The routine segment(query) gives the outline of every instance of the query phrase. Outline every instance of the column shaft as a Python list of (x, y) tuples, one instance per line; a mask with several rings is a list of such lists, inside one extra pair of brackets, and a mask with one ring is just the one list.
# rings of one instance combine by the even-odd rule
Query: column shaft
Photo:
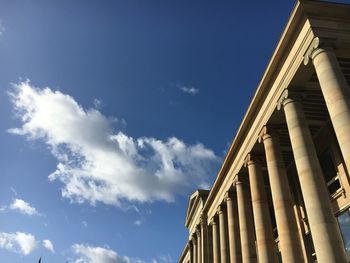
[(229, 247), (231, 263), (241, 263), (242, 261), (241, 247), (239, 231), (239, 224), (238, 217), (237, 204), (233, 198), (229, 196), (228, 196), (226, 200), (227, 206), (228, 229), (229, 241)]
[(278, 138), (275, 134), (266, 134), (266, 126), (261, 138), (264, 144), (267, 164), (273, 202), (276, 220), (276, 223), (278, 231), (279, 243), (282, 259), (284, 263), (305, 262), (304, 259), (299, 236), (296, 219), (294, 214), (292, 198), (284, 163), (279, 143)]
[(193, 258), (192, 256), (193, 260), (193, 263), (198, 263), (197, 260), (197, 244), (196, 239), (194, 236), (192, 240), (193, 248)]
[(240, 235), (241, 239), (242, 261), (244, 263), (256, 263), (257, 261), (255, 246), (254, 230), (254, 226), (252, 218), (252, 215), (250, 207), (250, 201), (247, 194), (245, 188), (244, 190), (243, 185), (240, 181), (236, 183), (237, 199), (239, 219)]
[(202, 218), (201, 221), (201, 255), (201, 259), (203, 263), (209, 263), (208, 239), (208, 235), (207, 222), (206, 218)]
[(249, 154), (247, 164), (249, 172), (249, 176), (251, 192), (255, 227), (257, 243), (257, 247), (259, 263), (267, 263), (272, 262), (276, 263), (277, 259), (276, 246), (274, 241), (270, 214), (267, 199), (263, 177), (259, 163), (252, 160)]
[(325, 48), (326, 49), (318, 48), (312, 53), (313, 62), (319, 81), (330, 116), (331, 121), (346, 165), (349, 170), (350, 168), (350, 88), (344, 76), (334, 53), (331, 49)]
[(285, 93), (283, 102), (284, 110), (292, 147), (296, 166), (303, 196), (314, 245), (317, 257), (319, 263), (341, 263), (346, 262), (345, 252), (340, 231), (332, 211), (329, 195), (324, 179), (312, 138), (303, 112), (301, 103), (292, 99)]
[(228, 255), (227, 236), (226, 216), (224, 211), (222, 209), (222, 207), (221, 207), (218, 212), (219, 218), (220, 237), (220, 245), (221, 259), (221, 263), (228, 263), (229, 261)]
[(212, 217), (212, 221), (211, 223), (212, 227), (213, 245), (213, 263), (219, 263), (220, 261), (219, 243), (219, 239), (218, 235), (219, 235), (218, 231), (218, 227), (216, 222), (214, 217), (213, 219)]
[(202, 263), (201, 256), (202, 252), (201, 254), (201, 234), (199, 230), (197, 230), (197, 250), (198, 248), (197, 255), (197, 261), (198, 263)]

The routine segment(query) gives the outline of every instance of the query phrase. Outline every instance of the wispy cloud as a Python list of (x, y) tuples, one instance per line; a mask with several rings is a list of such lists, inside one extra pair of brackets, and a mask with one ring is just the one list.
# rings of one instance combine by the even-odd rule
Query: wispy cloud
[(6, 30), (4, 25), (3, 24), (3, 23), (0, 19), (0, 37), (4, 34), (5, 30)]
[(19, 253), (24, 255), (28, 255), (29, 254), (37, 247), (38, 243), (33, 235), (28, 233), (18, 232), (14, 233), (10, 233), (0, 232), (0, 248), (5, 249), (12, 252)]
[(50, 252), (55, 253), (54, 247), (52, 241), (51, 241), (47, 239), (43, 240), (42, 243), (43, 247), (50, 251)]
[(17, 211), (23, 214), (30, 215), (39, 215), (38, 210), (37, 212), (36, 208), (35, 208), (25, 201), (21, 199), (14, 199), (12, 203), (10, 204), (9, 209)]
[(189, 145), (174, 136), (164, 141), (151, 137), (134, 138), (120, 131), (114, 131), (111, 119), (106, 117), (96, 109), (85, 109), (74, 100), (74, 98), (59, 91), (53, 91), (49, 88), (41, 89), (33, 87), (28, 80), (15, 85), (14, 89), (10, 95), (14, 106), (15, 111), (22, 121), (22, 127), (8, 130), (10, 133), (24, 136), (29, 140), (40, 140), (46, 142), (57, 161), (57, 169), (49, 177), (50, 181), (58, 180), (63, 183), (62, 195), (70, 200), (81, 203), (87, 201), (93, 204), (97, 202), (122, 206), (127, 202), (151, 202), (157, 200), (173, 201), (176, 194), (184, 194), (199, 185), (207, 185), (209, 176), (217, 164), (218, 159), (214, 152), (200, 143)]
[(121, 256), (117, 254), (117, 252), (107, 247), (95, 247), (83, 244), (73, 244), (72, 248), (74, 252), (78, 257), (77, 259), (72, 262), (77, 263), (145, 263), (144, 261), (137, 259), (133, 259), (129, 257), (125, 256)]
[(0, 207), (0, 212), (5, 212), (10, 210), (18, 212), (22, 214), (33, 216), (31, 215), (41, 215), (37, 210), (37, 209), (27, 202), (22, 199), (15, 198), (9, 205), (4, 205)]
[(135, 225), (139, 226), (144, 222), (141, 220), (135, 220), (134, 223)]
[(191, 95), (195, 95), (199, 93), (199, 89), (191, 86), (178, 86), (179, 89), (183, 92)]

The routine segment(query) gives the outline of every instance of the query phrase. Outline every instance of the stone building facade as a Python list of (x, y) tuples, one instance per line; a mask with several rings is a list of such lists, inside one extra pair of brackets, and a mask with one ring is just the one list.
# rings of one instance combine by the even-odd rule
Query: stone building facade
[(185, 223), (189, 231), (188, 240), (179, 259), (179, 263), (256, 263), (278, 262), (289, 263), (301, 263), (305, 262), (334, 263), (350, 262), (350, 87), (350, 5), (301, 0), (296, 3), (282, 36), (258, 86), (256, 92), (210, 191), (198, 189), (190, 198)]

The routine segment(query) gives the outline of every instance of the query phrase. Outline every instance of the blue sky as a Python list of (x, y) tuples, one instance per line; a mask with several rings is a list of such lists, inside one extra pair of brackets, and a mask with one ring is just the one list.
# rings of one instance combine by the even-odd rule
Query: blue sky
[(188, 197), (197, 187), (208, 187), (212, 184), (227, 149), (240, 123), (294, 5), (294, 1), (201, 1), (189, 0), (109, 1), (86, 0), (67, 1), (13, 0), (0, 2), (0, 164), (1, 168), (0, 199), (0, 257), (2, 262), (36, 262), (41, 255), (44, 262), (106, 263), (133, 262), (161, 263), (176, 262), (187, 239), (184, 223)]

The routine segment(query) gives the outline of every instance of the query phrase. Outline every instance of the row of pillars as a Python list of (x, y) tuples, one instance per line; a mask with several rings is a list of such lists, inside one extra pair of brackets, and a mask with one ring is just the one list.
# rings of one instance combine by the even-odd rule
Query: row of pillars
[[(241, 182), (235, 182), (236, 197), (226, 196), (227, 214), (220, 206), (217, 215), (211, 219), (212, 233), (212, 257), (214, 263), (256, 263), (277, 263), (277, 250), (273, 236), (270, 214), (260, 164), (256, 160), (255, 156), (248, 154), (244, 164), (248, 168), (251, 198), (247, 187)], [(293, 153), (309, 223), (316, 254), (319, 263), (343, 263), (347, 262), (344, 248), (340, 231), (332, 210), (329, 195), (310, 131), (299, 99), (285, 90), (278, 102), (277, 108), (284, 111)], [(259, 137), (259, 142), (264, 144), (267, 167), (279, 241), (280, 252), (284, 263), (300, 263), (305, 262), (296, 220), (291, 193), (279, 143), (278, 134), (264, 127)], [(333, 50), (328, 46), (322, 45), (316, 37), (305, 55), (305, 65), (310, 59), (313, 61), (330, 117), (346, 166), (350, 168), (350, 89), (342, 72)], [(208, 262), (198, 255), (192, 263)], [(197, 237), (197, 243), (202, 241)]]

